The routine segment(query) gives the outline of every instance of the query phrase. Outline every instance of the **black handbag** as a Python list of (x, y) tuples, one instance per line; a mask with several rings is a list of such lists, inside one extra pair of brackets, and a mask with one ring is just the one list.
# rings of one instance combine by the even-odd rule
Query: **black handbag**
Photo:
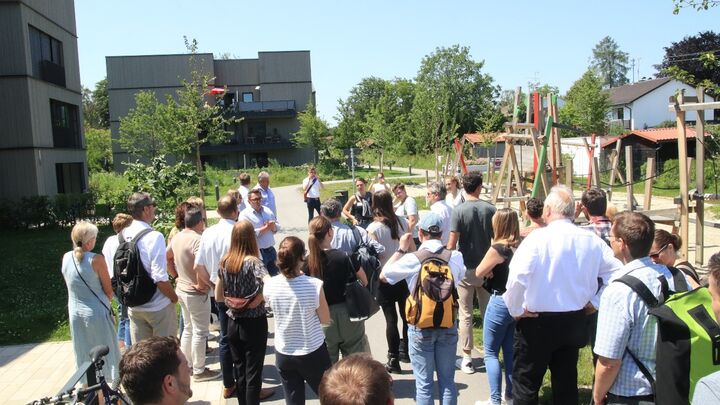
[(370, 292), (353, 274), (353, 280), (346, 283), (346, 304), (350, 322), (359, 322), (364, 321), (372, 316), (379, 311), (380, 308)]

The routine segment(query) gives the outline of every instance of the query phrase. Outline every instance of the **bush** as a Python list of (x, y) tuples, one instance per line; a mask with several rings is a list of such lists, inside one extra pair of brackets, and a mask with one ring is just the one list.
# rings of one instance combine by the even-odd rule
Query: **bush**
[(55, 225), (55, 218), (53, 214), (51, 201), (48, 196), (32, 196), (30, 197), (24, 197), (21, 199), (19, 209), (17, 213), (18, 217), (19, 225), (26, 228), (43, 227), (51, 226)]
[[(677, 159), (673, 159), (664, 161), (661, 169), (656, 173), (662, 173), (656, 178), (655, 187), (669, 189), (677, 189), (680, 183), (679, 174), (679, 163)], [(720, 186), (720, 160), (716, 160), (706, 159), (704, 167), (704, 180), (706, 192), (715, 192), (716, 187)], [(689, 189), (693, 189), (695, 184), (696, 174), (695, 164), (690, 165)], [(646, 164), (643, 164), (641, 170), (643, 174), (646, 172)]]
[(52, 208), (57, 225), (64, 226), (72, 226), (80, 219), (97, 220), (94, 216), (95, 201), (92, 193), (86, 193), (84, 194), (57, 194), (53, 199), (52, 204)]
[(100, 205), (102, 210), (106, 210), (109, 217), (118, 212), (124, 212), (126, 209), (126, 203), (127, 199), (132, 192), (132, 188), (129, 181), (123, 175), (113, 172), (98, 172), (94, 173), (90, 173), (90, 191), (94, 194), (97, 204)]

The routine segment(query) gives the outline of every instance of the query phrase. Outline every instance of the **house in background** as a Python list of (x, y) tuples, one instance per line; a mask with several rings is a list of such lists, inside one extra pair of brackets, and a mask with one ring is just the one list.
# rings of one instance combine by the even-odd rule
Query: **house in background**
[[(646, 80), (609, 89), (611, 109), (610, 118), (610, 124), (621, 124), (625, 129), (630, 130), (652, 128), (665, 121), (677, 119), (675, 113), (668, 109), (670, 97), (675, 95), (679, 89), (685, 89), (685, 96), (696, 96), (696, 89), (682, 82), (668, 78), (659, 78), (661, 79)], [(695, 112), (687, 112), (685, 121), (695, 123), (697, 117)], [(705, 120), (710, 121), (715, 119), (714, 111), (705, 111)], [(704, 101), (709, 102), (716, 101), (706, 93)]]
[[(279, 52), (258, 52), (258, 59), (214, 59), (212, 54), (207, 53), (195, 55), (196, 62), (203, 73), (215, 78), (212, 84), (216, 88), (224, 87), (228, 90), (217, 98), (227, 113), (243, 119), (238, 125), (228, 129), (233, 132), (227, 143), (215, 145), (205, 143), (201, 148), (201, 160), (219, 168), (237, 168), (268, 165), (269, 159), (275, 159), (282, 164), (295, 165), (313, 161), (314, 149), (296, 147), (292, 141), (293, 135), (299, 128), (298, 113), (305, 110), (309, 101), (315, 102), (311, 74), (310, 51), (283, 51)], [(115, 169), (124, 170), (121, 162), (135, 159), (120, 148), (118, 142), (120, 121), (135, 105), (135, 93), (145, 90), (154, 91), (158, 100), (164, 100), (167, 94), (174, 95), (182, 86), (182, 80), (191, 80), (191, 68), (188, 54), (169, 55), (113, 56), (106, 57), (109, 107)], [(208, 101), (215, 102), (214, 97)]]
[(75, 13), (73, 0), (40, 1), (36, 0), (1, 0), (0, 8), (0, 85), (3, 95), (0, 99), (0, 196), (14, 199), (27, 196), (83, 192), (87, 187), (87, 170), (81, 111), (81, 93)]

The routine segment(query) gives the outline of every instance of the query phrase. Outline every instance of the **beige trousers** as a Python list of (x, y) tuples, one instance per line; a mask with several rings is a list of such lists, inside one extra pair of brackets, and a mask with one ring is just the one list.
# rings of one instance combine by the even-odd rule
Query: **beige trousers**
[(459, 342), (463, 351), (470, 351), (474, 348), (473, 333), (473, 301), (475, 296), (477, 296), (481, 316), (484, 317), (485, 312), (490, 296), (489, 292), (483, 288), (469, 284), (466, 280), (462, 280), (457, 287), (459, 298)]
[(177, 317), (175, 304), (170, 303), (164, 308), (158, 311), (134, 311), (130, 308), (129, 313), (130, 327), (132, 342), (135, 343), (152, 336), (177, 336)]

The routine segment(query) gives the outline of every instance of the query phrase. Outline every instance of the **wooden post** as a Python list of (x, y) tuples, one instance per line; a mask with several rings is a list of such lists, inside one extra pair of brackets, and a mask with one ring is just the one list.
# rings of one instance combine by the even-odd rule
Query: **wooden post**
[[(680, 234), (681, 240), (688, 241), (689, 200), (688, 202), (689, 182), (687, 160), (687, 142), (685, 122), (685, 112), (678, 108), (676, 110), (676, 122), (678, 133), (678, 155), (680, 175), (679, 179), (680, 181)], [(680, 106), (684, 104), (684, 91), (681, 89), (676, 99), (676, 106)], [(683, 259), (687, 260), (688, 254), (688, 243), (683, 243), (681, 250), (681, 254)]]
[(634, 200), (633, 195), (633, 186), (632, 182), (633, 178), (633, 167), (632, 150), (632, 146), (629, 145), (625, 147), (626, 171), (626, 186), (627, 200), (626, 204), (627, 206), (627, 210), (632, 212), (634, 209), (633, 204)]
[(412, 177), (412, 167), (410, 164), (408, 167), (409, 176), (410, 174)]
[(608, 200), (611, 200), (612, 192), (615, 180), (616, 174), (620, 174), (618, 169), (619, 157), (622, 141), (620, 137), (616, 141), (616, 147), (613, 154), (611, 162), (611, 168), (610, 175), (609, 188), (607, 194)]
[(571, 191), (573, 187), (573, 162), (572, 160), (568, 160), (564, 162), (565, 168), (565, 185), (569, 187), (570, 187)]
[(429, 183), (429, 171), (427, 170), (425, 170), (426, 180), (426, 185), (430, 184)]
[(594, 186), (598, 188), (601, 188), (600, 174), (599, 165), (599, 158), (594, 156), (593, 161), (593, 168), (592, 175)]
[(648, 212), (651, 208), (652, 186), (655, 173), (655, 158), (651, 157), (648, 157), (646, 165), (645, 181), (644, 202), (643, 209)]
[[(702, 196), (704, 193), (704, 135), (705, 117), (704, 110), (699, 110), (695, 113), (697, 114), (696, 129), (696, 185), (697, 195)], [(704, 261), (704, 199), (702, 197), (695, 199), (696, 224), (695, 222), (696, 236), (696, 240), (695, 263), (698, 267), (703, 265)], [(698, 103), (704, 103), (704, 87), (698, 87), (696, 91)]]

